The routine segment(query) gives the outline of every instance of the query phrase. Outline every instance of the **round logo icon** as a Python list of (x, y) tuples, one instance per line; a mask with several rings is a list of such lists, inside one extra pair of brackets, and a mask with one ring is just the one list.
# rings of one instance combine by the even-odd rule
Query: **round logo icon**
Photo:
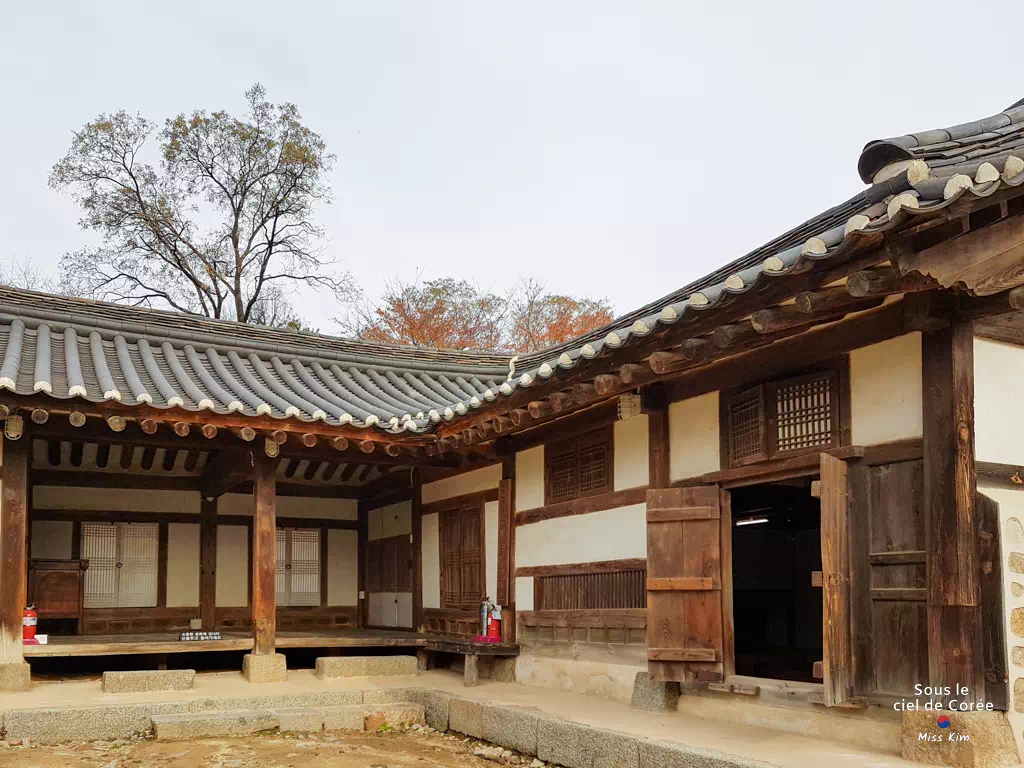
[(946, 729), (950, 727), (951, 723), (950, 718), (945, 715), (940, 715), (937, 720), (938, 727), (942, 729)]

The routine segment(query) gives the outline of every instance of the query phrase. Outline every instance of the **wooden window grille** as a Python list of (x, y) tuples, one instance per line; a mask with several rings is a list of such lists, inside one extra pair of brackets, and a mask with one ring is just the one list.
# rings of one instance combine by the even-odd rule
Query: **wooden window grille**
[(321, 530), (317, 529), (279, 529), (276, 532), (277, 563), (276, 568), (276, 590), (277, 604), (282, 607), (295, 606), (319, 606), (321, 601), (320, 588), (321, 580), (320, 543)]
[(778, 458), (835, 447), (841, 445), (839, 373), (833, 369), (764, 384), (734, 395), (728, 403), (726, 424), (730, 466), (739, 466), (760, 460)]
[(546, 504), (555, 503), (612, 491), (612, 429), (606, 428), (573, 440), (545, 446), (546, 492)]
[(483, 597), (483, 553), (482, 530), (482, 504), (464, 508), (442, 512), (440, 522), (441, 607), (456, 609), (478, 609)]
[(159, 528), (158, 523), (112, 523), (84, 522), (82, 526), (81, 557), (89, 561), (89, 568), (85, 572), (84, 595), (84, 608), (142, 607), (155, 607), (157, 603)]
[(542, 610), (632, 609), (647, 608), (646, 569), (633, 569), (620, 571), (542, 576), (535, 578), (535, 609)]

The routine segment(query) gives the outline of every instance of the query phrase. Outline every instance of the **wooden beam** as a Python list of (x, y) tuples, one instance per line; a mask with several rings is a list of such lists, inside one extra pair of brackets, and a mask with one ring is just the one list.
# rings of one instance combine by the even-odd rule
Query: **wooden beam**
[(214, 630), (216, 625), (216, 569), (217, 547), (217, 500), (202, 498), (201, 502), (200, 517), (200, 613), (203, 630)]
[(965, 686), (972, 691), (985, 690), (980, 602), (980, 588), (977, 559), (976, 483), (974, 445), (974, 389), (973, 330), (971, 323), (960, 321), (945, 329), (922, 334), (924, 487), (928, 557), (927, 561), (929, 658), (929, 684), (939, 686)]
[(1016, 215), (919, 251), (905, 249), (897, 256), (897, 265), (901, 275), (916, 272), (932, 277), (946, 289), (962, 283), (973, 295), (982, 296), (994, 294), (1024, 283), (1024, 216)]
[(649, 448), (648, 452), (649, 468), (649, 487), (654, 488), (668, 488), (670, 478), (669, 463), (669, 417), (668, 410), (648, 414), (648, 432)]
[(192, 477), (170, 477), (162, 475), (136, 474), (129, 474), (113, 472), (74, 471), (54, 470), (34, 470), (33, 475), (33, 483), (38, 486), (99, 488), (114, 489), (122, 488), (128, 489), (196, 491), (200, 489), (197, 479)]
[(275, 654), (276, 638), (276, 513), (274, 464), (260, 453), (252, 452), (250, 456), (254, 464), (254, 484), (255, 512), (253, 530), (252, 621), (254, 636), (253, 654), (258, 655)]
[[(230, 491), (240, 484), (253, 477), (255, 452), (249, 451), (221, 451), (215, 458), (207, 461), (203, 471), (200, 483), (201, 493), (204, 498), (216, 498)], [(268, 466), (272, 466), (270, 460), (261, 456), (261, 460)]]
[(846, 289), (851, 296), (862, 298), (886, 296), (901, 293), (910, 293), (938, 288), (938, 283), (931, 278), (915, 273), (903, 275), (891, 266), (883, 266), (854, 273), (847, 278)]
[(567, 564), (523, 567), (515, 569), (515, 577), (537, 577), (590, 574), (595, 573), (605, 573), (647, 569), (647, 558), (629, 558), (623, 559)]
[(751, 323), (755, 330), (761, 333), (771, 333), (781, 331), (815, 322), (837, 318), (850, 313), (873, 309), (882, 303), (881, 298), (861, 299), (851, 297), (843, 286), (836, 286), (819, 291), (802, 293), (796, 297), (795, 303), (757, 311), (751, 315)]
[(28, 521), (30, 500), (29, 474), (32, 441), (30, 434), (17, 441), (4, 440), (2, 469), (0, 473), (2, 492), (2, 514), (0, 518), (0, 635), (0, 665), (23, 663), (22, 642), (22, 619), (27, 597), (27, 564)]

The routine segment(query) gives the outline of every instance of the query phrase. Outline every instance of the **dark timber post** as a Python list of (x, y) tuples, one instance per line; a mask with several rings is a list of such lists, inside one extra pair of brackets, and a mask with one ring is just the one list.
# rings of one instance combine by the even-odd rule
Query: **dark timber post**
[(422, 512), (421, 508), (422, 500), (420, 473), (419, 469), (412, 469), (412, 497), (411, 506), (412, 536), (412, 575), (413, 595), (412, 599), (413, 607), (413, 629), (418, 632), (422, 626), (423, 602), (422, 547)]
[[(953, 698), (973, 701), (984, 693), (982, 637), (978, 567), (976, 552), (978, 530), (975, 506), (974, 395), (973, 324), (955, 319), (949, 327), (924, 333), (922, 346), (924, 483), (926, 505), (929, 662), (929, 683), (933, 686), (950, 687)], [(958, 696), (957, 685), (969, 688)]]
[(200, 579), (200, 613), (203, 630), (214, 630), (216, 623), (216, 613), (215, 609), (216, 591), (217, 526), (216, 519), (218, 502), (216, 498), (202, 498), (201, 503), (200, 528), (200, 556), (201, 560)]
[(0, 511), (0, 608), (0, 691), (27, 690), (31, 685), (29, 665), (24, 662), (22, 639), (22, 619), (27, 597), (27, 529), (29, 498), (29, 484), (28, 480), (31, 440), (29, 435), (21, 435), (19, 440), (3, 439), (2, 472), (2, 507)]
[(254, 452), (254, 480), (255, 514), (253, 530), (253, 589), (252, 606), (255, 655), (275, 654), (276, 624), (276, 534), (275, 479), (272, 464), (259, 453)]

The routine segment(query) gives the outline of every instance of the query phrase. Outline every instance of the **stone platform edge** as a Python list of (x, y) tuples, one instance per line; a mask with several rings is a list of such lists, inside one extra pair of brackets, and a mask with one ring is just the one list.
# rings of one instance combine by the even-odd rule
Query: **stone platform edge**
[(429, 688), (386, 689), (312, 692), (299, 694), (232, 697), (85, 707), (53, 707), (0, 711), (0, 727), (7, 741), (27, 739), (34, 744), (58, 744), (67, 742), (122, 739), (153, 732), (153, 717), (249, 710), (320, 709), (353, 705), (392, 705), (407, 702), (422, 706), (426, 724), (437, 731), (453, 731), (570, 768), (778, 768), (774, 764), (673, 742), (657, 741), (560, 718), (535, 708), (491, 703)]

